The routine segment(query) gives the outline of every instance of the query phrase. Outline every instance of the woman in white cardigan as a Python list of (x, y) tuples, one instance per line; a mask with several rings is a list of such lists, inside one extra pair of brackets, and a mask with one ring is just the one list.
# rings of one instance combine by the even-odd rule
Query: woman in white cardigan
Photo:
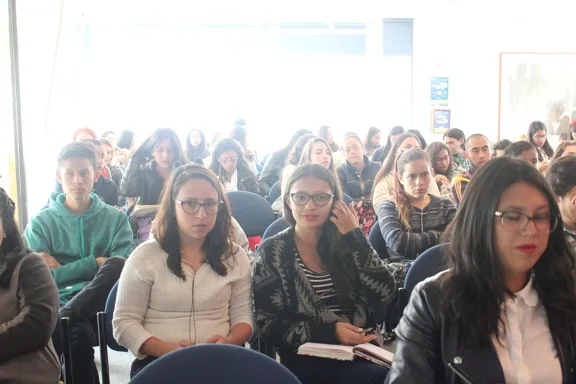
[(252, 305), (250, 263), (247, 254), (232, 241), (230, 209), (221, 186), (215, 175), (202, 165), (189, 164), (180, 167), (175, 171), (164, 191), (160, 208), (153, 226), (154, 239), (140, 245), (127, 260), (120, 279), (113, 321), (113, 332), (118, 343), (129, 349), (137, 358), (132, 364), (131, 377), (157, 358), (174, 350), (202, 343), (222, 343), (244, 345), (252, 333)]
[[(404, 133), (398, 136), (378, 173), (375, 178), (374, 183), (372, 199), (372, 202), (375, 212), (378, 212), (379, 207), (384, 200), (391, 200), (394, 193), (395, 183), (394, 179), (395, 175), (395, 162), (398, 156), (409, 149), (414, 147), (421, 148), (419, 139), (413, 133)], [(435, 196), (440, 196), (440, 192), (436, 183), (431, 183), (429, 188), (428, 193)]]

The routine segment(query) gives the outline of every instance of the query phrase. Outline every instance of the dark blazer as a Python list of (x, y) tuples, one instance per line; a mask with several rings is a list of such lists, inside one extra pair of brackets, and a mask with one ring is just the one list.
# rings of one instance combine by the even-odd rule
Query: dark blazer
[(260, 195), (267, 196), (270, 189), (276, 182), (280, 180), (282, 170), (286, 164), (287, 154), (283, 149), (272, 154), (266, 164), (265, 164), (259, 179), (259, 187)]
[[(443, 294), (440, 282), (437, 278), (419, 284), (413, 291), (410, 301), (396, 330), (397, 342), (393, 363), (388, 379), (390, 383), (446, 384), (467, 383), (460, 377), (464, 377), (472, 384), (491, 383), (506, 383), (497, 353), (492, 345), (480, 346), (472, 348), (464, 346), (459, 343), (460, 338), (456, 328), (441, 310)], [(574, 383), (574, 340), (560, 340), (553, 328), (551, 331), (558, 354), (563, 374), (563, 383)]]
[(338, 167), (337, 170), (343, 192), (351, 197), (355, 200), (359, 200), (363, 198), (370, 198), (372, 194), (372, 190), (375, 178), (380, 168), (380, 164), (369, 160), (365, 154), (364, 158), (365, 166), (360, 173), (347, 161)]
[(158, 205), (164, 187), (164, 180), (161, 175), (157, 172), (154, 160), (144, 164), (141, 160), (133, 157), (130, 161), (126, 172), (122, 180), (120, 191), (120, 195), (127, 197), (139, 197), (138, 205)]

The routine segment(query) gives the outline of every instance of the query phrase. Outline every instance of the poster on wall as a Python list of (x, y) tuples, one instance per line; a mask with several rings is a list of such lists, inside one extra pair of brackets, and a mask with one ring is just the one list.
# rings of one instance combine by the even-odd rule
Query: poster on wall
[(567, 140), (570, 135), (570, 122), (576, 118), (576, 53), (501, 53), (500, 61), (499, 139), (509, 139), (513, 140), (523, 134), (527, 134), (528, 127), (531, 122), (537, 120), (542, 121), (548, 128), (548, 135), (553, 146), (561, 140)]
[(431, 129), (432, 133), (437, 134), (441, 134), (445, 132), (450, 129), (451, 111), (448, 109), (435, 109), (432, 111), (432, 115), (431, 119), (432, 125)]
[(448, 106), (449, 92), (449, 77), (431, 77), (431, 106)]

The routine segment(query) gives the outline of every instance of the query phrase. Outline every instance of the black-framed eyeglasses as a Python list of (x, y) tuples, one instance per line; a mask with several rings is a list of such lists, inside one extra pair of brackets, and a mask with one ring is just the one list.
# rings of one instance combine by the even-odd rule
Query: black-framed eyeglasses
[(307, 204), (311, 198), (315, 205), (321, 207), (326, 205), (331, 202), (334, 196), (333, 194), (323, 193), (311, 195), (301, 192), (299, 192), (290, 194), (290, 197), (294, 203), (299, 206), (303, 206)]
[(204, 207), (205, 213), (208, 215), (213, 215), (217, 213), (223, 205), (223, 201), (210, 200), (203, 203), (201, 203), (195, 200), (182, 200), (174, 199), (175, 201), (180, 203), (183, 211), (188, 214), (195, 214), (199, 211), (201, 207)]
[(508, 211), (504, 212), (496, 211), (494, 215), (501, 218), (501, 221), (504, 228), (508, 230), (521, 231), (527, 227), (530, 221), (533, 221), (538, 231), (545, 232), (553, 232), (558, 223), (558, 217), (550, 213), (543, 213), (530, 216), (524, 213), (516, 211)]

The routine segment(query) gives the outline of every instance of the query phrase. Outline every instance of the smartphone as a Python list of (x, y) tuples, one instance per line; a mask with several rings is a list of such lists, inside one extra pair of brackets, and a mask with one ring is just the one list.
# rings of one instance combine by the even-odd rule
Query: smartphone
[(377, 329), (374, 327), (367, 327), (369, 328), (364, 328), (361, 333), (364, 333), (362, 334), (367, 335), (374, 332)]

